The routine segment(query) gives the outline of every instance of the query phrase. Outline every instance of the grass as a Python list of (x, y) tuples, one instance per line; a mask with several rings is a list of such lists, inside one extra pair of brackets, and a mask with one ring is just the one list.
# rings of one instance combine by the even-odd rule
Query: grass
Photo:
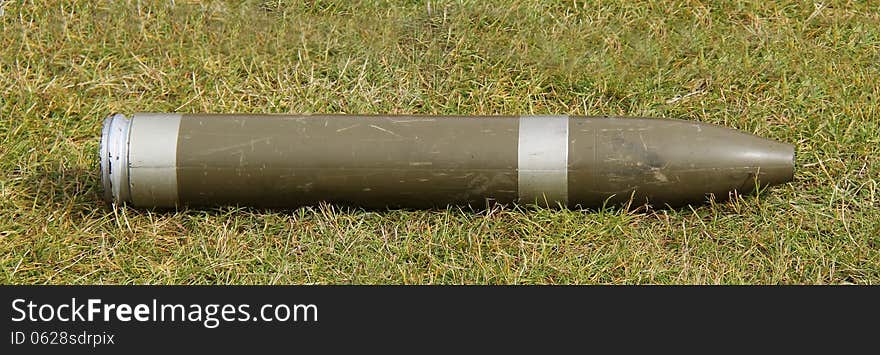
[[(694, 1), (318, 1), (175, 1), (0, 1), (0, 281), (4, 284), (259, 284), (315, 283), (618, 284), (875, 284), (880, 283), (880, 14), (870, 2), (728, 1), (707, 5)], [(97, 151), (102, 119), (111, 112), (132, 113), (138, 111), (295, 113), (518, 114), (624, 115), (680, 118), (715, 123), (798, 145), (796, 181), (727, 202), (674, 210), (565, 210), (498, 208), (487, 211), (366, 211), (325, 205), (286, 211), (268, 211), (233, 207), (165, 212), (107, 207), (100, 199)]]

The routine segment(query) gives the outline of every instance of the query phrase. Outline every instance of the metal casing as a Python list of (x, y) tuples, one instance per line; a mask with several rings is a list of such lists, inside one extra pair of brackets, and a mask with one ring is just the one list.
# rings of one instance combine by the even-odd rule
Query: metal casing
[(482, 208), (494, 203), (514, 203), (569, 207), (591, 207), (627, 203), (677, 206), (705, 202), (710, 195), (723, 200), (732, 191), (747, 193), (760, 185), (780, 184), (793, 179), (795, 147), (728, 128), (692, 121), (617, 117), (507, 116), (258, 115), (176, 114), (136, 114), (130, 120), (120, 115), (106, 119), (101, 147), (105, 199), (145, 207), (236, 205), (275, 207), (293, 207), (326, 202), (370, 208), (425, 208), (458, 205)]

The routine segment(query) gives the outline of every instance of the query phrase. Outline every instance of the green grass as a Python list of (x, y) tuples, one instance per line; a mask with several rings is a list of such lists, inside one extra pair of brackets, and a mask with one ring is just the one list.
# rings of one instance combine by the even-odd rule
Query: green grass
[[(880, 20), (880, 12), (870, 2), (728, 1), (704, 5), (694, 1), (396, 1), (253, 1), (242, 3), (169, 1), (0, 1), (0, 282), (7, 284), (172, 284), (391, 283), (544, 284), (569, 283), (880, 284)], [(505, 114), (623, 115), (679, 118), (715, 123), (798, 145), (795, 182), (723, 203), (674, 210), (594, 211), (500, 208), (487, 211), (366, 211), (327, 206), (284, 211), (226, 208), (165, 212), (107, 207), (100, 199), (97, 152), (102, 119), (111, 112), (131, 113), (141, 111), (292, 113)]]

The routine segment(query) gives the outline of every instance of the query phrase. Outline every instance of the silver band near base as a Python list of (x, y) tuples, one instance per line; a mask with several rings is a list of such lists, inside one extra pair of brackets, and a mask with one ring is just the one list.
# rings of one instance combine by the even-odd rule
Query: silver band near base
[(181, 115), (176, 114), (137, 113), (132, 118), (131, 130), (129, 142), (129, 179), (132, 205), (139, 206), (173, 207), (178, 204), (177, 167), (177, 146)]
[(518, 192), (519, 202), (525, 204), (536, 204), (550, 207), (567, 206), (568, 194), (568, 150), (569, 116), (521, 116), (519, 123), (518, 150)]

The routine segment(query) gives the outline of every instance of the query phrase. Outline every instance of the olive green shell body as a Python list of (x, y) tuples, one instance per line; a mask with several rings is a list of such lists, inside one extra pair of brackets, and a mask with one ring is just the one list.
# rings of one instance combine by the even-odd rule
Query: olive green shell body
[[(127, 169), (126, 178), (103, 171), (108, 200), (148, 207), (241, 205), (267, 207), (294, 207), (324, 202), (368, 208), (426, 208), (451, 206), (485, 207), (498, 202), (583, 208), (628, 203), (661, 207), (705, 202), (710, 195), (723, 200), (732, 192), (748, 193), (758, 186), (789, 182), (793, 177), (794, 147), (728, 128), (691, 121), (636, 118), (557, 116), (418, 116), (135, 114), (130, 120), (123, 117), (108, 118), (102, 150), (102, 170), (115, 166)], [(113, 127), (128, 125), (127, 153), (113, 149)]]

